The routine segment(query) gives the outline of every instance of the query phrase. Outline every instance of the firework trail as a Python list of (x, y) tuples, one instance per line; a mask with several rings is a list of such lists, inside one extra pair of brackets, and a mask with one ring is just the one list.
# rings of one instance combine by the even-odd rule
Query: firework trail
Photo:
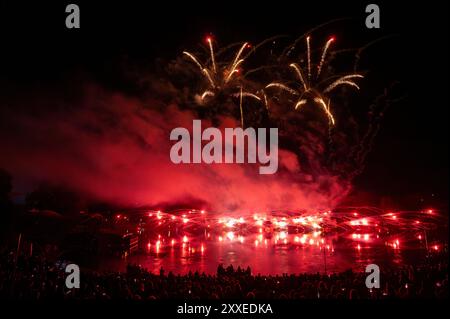
[(241, 86), (240, 91), (240, 107), (241, 123), (241, 127), (244, 128), (244, 123), (243, 112), (242, 105), (243, 91)]
[(369, 111), (370, 117), (371, 115), (369, 126), (365, 134), (362, 138), (359, 144), (352, 150), (351, 155), (357, 167), (357, 169), (353, 172), (353, 176), (360, 174), (363, 170), (366, 157), (370, 153), (372, 146), (379, 131), (381, 126), (381, 122), (385, 112), (386, 112), (391, 105), (396, 103), (406, 97), (402, 96), (395, 98), (391, 96), (391, 91), (393, 91), (398, 83), (393, 83), (389, 88), (385, 89), (385, 91), (375, 99), (375, 100), (370, 106)]
[(364, 46), (358, 49), (355, 55), (354, 69), (355, 73), (358, 68), (362, 53), (368, 48), (373, 45), (379, 42), (396, 37), (400, 36), (395, 34), (393, 35), (389, 35), (382, 37), (376, 39), (370, 42)]
[(343, 18), (339, 18), (328, 21), (317, 26), (312, 28), (306, 32), (304, 33), (299, 37), (289, 46), (284, 49), (279, 58), (280, 61), (284, 56), (289, 56), (291, 53), (295, 48), (298, 43), (306, 37), (318, 30), (326, 26), (334, 23), (353, 19), (351, 18), (345, 17)]
[(275, 40), (289, 37), (286, 35), (277, 35), (272, 37), (271, 37), (264, 40), (253, 47), (247, 54), (244, 58), (245, 59), (246, 59), (252, 54), (256, 52), (256, 50), (268, 43), (271, 42), (275, 43)]

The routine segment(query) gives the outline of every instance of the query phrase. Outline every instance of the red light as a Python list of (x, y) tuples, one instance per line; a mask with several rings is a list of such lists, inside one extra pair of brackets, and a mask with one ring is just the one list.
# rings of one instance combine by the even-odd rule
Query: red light
[(331, 36), (333, 37), (329, 37), (331, 38), (329, 39), (331, 42), (335, 41), (335, 36)]

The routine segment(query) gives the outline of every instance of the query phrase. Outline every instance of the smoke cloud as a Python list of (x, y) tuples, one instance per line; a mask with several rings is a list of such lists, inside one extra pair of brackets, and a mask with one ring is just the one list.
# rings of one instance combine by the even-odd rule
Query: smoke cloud
[[(335, 205), (350, 190), (350, 183), (324, 169), (319, 163), (303, 167), (299, 158), (299, 153), (291, 148), (279, 148), (279, 171), (272, 175), (259, 175), (258, 170), (259, 164), (173, 164), (170, 159), (170, 149), (174, 142), (169, 140), (170, 131), (176, 127), (191, 128), (193, 119), (200, 118), (195, 109), (183, 108), (175, 97), (169, 102), (160, 97), (133, 98), (121, 93), (111, 92), (93, 84), (84, 86), (80, 97), (67, 101), (47, 96), (43, 98), (16, 97), (14, 101), (1, 109), (0, 144), (2, 151), (0, 166), (10, 172), (16, 182), (16, 188), (25, 185), (32, 187), (42, 182), (63, 185), (97, 200), (123, 205), (158, 205), (183, 202), (220, 212), (239, 212), (296, 209), (328, 209)], [(319, 144), (313, 135), (295, 147), (303, 155), (312, 157), (321, 152)], [(202, 124), (221, 128), (239, 126), (239, 121), (229, 115), (219, 115), (214, 121), (204, 120)], [(157, 81), (153, 84), (160, 92), (165, 90), (179, 96), (185, 95), (163, 81)]]

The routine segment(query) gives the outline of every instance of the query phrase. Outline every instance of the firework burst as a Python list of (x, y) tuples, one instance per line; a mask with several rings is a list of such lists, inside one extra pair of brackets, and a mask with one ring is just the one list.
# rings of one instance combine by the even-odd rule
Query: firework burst
[(213, 39), (209, 36), (205, 39), (208, 45), (210, 57), (205, 63), (200, 62), (199, 58), (192, 53), (183, 50), (183, 54), (191, 60), (195, 64), (206, 81), (207, 85), (207, 89), (202, 92), (200, 100), (205, 101), (210, 98), (216, 97), (221, 92), (229, 92), (228, 95), (241, 98), (244, 97), (249, 97), (260, 101), (260, 97), (243, 89), (240, 77), (241, 70), (240, 68), (248, 55), (244, 56), (244, 51), (252, 46), (247, 41), (240, 45), (232, 60), (228, 62), (226, 61), (218, 61), (214, 48)]
[(359, 86), (353, 81), (358, 78), (364, 78), (361, 74), (356, 73), (339, 76), (334, 75), (324, 78), (321, 76), (324, 65), (326, 64), (328, 52), (335, 39), (334, 37), (329, 38), (323, 47), (319, 62), (316, 66), (316, 73), (313, 72), (313, 67), (311, 60), (311, 53), (310, 36), (306, 36), (306, 57), (306, 76), (303, 68), (297, 63), (290, 63), (289, 66), (294, 72), (299, 81), (294, 89), (285, 83), (281, 82), (273, 82), (266, 85), (265, 89), (276, 88), (296, 97), (294, 109), (297, 110), (308, 103), (309, 99), (321, 108), (328, 118), (330, 126), (335, 126), (335, 119), (330, 107), (331, 101), (329, 94), (335, 89), (340, 86), (348, 86), (359, 89)]

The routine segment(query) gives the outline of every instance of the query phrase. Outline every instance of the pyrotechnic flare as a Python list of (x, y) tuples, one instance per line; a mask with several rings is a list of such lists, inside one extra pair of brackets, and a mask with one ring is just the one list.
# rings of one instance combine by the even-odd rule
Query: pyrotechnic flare
[(201, 73), (207, 81), (209, 87), (201, 95), (201, 99), (204, 100), (208, 97), (215, 97), (221, 90), (230, 89), (235, 92), (237, 91), (240, 93), (232, 93), (231, 96), (246, 97), (250, 97), (259, 100), (261, 99), (257, 96), (249, 92), (242, 91), (242, 85), (237, 84), (235, 80), (239, 80), (238, 76), (240, 72), (239, 68), (245, 60), (246, 57), (243, 57), (243, 53), (245, 49), (250, 47), (249, 43), (246, 42), (242, 44), (236, 53), (232, 62), (218, 62), (214, 50), (213, 41), (211, 37), (207, 37), (206, 41), (208, 44), (210, 55), (210, 62), (201, 63), (199, 59), (193, 54), (187, 51), (182, 51), (187, 57), (197, 65)]
[[(330, 125), (334, 126), (335, 120), (330, 108), (331, 99), (325, 95), (329, 93), (339, 86), (345, 85), (359, 89), (359, 87), (354, 81), (354, 79), (363, 78), (363, 76), (359, 74), (350, 74), (338, 77), (332, 76), (319, 81), (323, 67), (326, 62), (327, 54), (332, 43), (334, 42), (335, 38), (331, 37), (325, 44), (323, 48), (320, 60), (317, 66), (317, 72), (314, 76), (312, 73), (311, 57), (310, 36), (306, 36), (307, 58), (307, 78), (305, 78), (302, 67), (296, 63), (290, 63), (289, 67), (293, 69), (299, 80), (298, 88), (292, 88), (283, 83), (277, 82), (273, 82), (267, 85), (266, 88), (277, 88), (285, 91), (290, 94), (298, 97), (294, 105), (295, 110), (299, 109), (309, 101), (305, 98), (310, 96), (314, 102), (320, 107), (328, 117)], [(325, 83), (329, 83), (324, 87), (321, 85)], [(335, 80), (330, 83), (333, 78)]]

